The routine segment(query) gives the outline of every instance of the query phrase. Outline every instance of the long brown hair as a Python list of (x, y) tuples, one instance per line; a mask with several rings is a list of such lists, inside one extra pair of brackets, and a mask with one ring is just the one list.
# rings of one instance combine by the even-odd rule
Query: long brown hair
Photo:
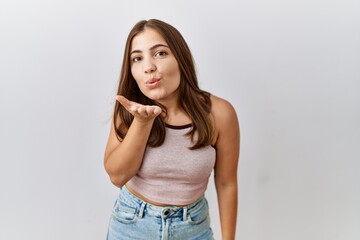
[[(178, 102), (180, 107), (188, 114), (192, 121), (192, 129), (186, 134), (191, 137), (194, 144), (190, 149), (196, 149), (210, 145), (213, 139), (213, 125), (210, 116), (211, 106), (210, 93), (204, 91), (199, 88), (193, 58), (190, 49), (182, 36), (178, 30), (172, 26), (162, 21), (155, 19), (144, 20), (137, 23), (132, 29), (129, 34), (126, 42), (119, 85), (117, 94), (122, 95), (131, 100), (146, 105), (159, 105), (166, 114), (166, 108), (158, 103), (145, 96), (140, 90), (136, 82), (131, 73), (130, 57), (131, 45), (133, 39), (136, 35), (145, 30), (145, 27), (154, 29), (161, 35), (169, 46), (177, 61), (180, 69), (181, 77), (179, 88), (179, 95)], [(114, 111), (113, 120), (116, 134), (119, 140), (123, 139), (133, 120), (133, 116), (116, 100)], [(165, 136), (165, 124), (164, 117), (160, 115), (155, 118), (148, 142), (148, 145), (154, 147), (159, 146), (164, 142)], [(197, 136), (195, 141), (195, 132)]]

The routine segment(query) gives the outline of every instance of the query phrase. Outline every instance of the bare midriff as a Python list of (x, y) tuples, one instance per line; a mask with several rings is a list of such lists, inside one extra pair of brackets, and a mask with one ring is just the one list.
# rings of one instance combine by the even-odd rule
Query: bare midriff
[[(156, 206), (163, 207), (168, 206), (172, 206), (171, 204), (167, 204), (155, 202), (150, 200), (151, 199), (148, 199), (140, 194), (134, 190), (129, 186), (127, 185), (129, 184), (126, 184), (126, 188), (134, 195), (138, 198), (145, 202)], [(183, 207), (191, 204), (190, 202), (189, 204), (179, 205), (176, 206), (178, 207)]]

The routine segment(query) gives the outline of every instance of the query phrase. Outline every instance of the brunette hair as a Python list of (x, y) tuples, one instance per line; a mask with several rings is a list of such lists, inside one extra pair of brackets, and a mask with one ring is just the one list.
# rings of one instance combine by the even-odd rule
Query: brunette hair
[[(157, 105), (161, 107), (164, 113), (166, 113), (166, 108), (155, 101), (151, 100), (142, 93), (131, 73), (130, 54), (132, 41), (135, 36), (145, 30), (145, 28), (151, 28), (157, 31), (164, 39), (172, 52), (178, 63), (181, 75), (179, 90), (179, 104), (192, 120), (192, 129), (186, 134), (192, 138), (194, 145), (189, 149), (197, 149), (211, 144), (213, 137), (213, 125), (211, 119), (211, 106), (210, 93), (204, 91), (199, 88), (193, 58), (190, 49), (182, 36), (178, 30), (172, 26), (162, 21), (155, 19), (151, 19), (147, 21), (145, 20), (140, 21), (133, 27), (128, 36), (125, 47), (119, 85), (117, 94), (122, 95), (131, 100), (146, 105)], [(116, 100), (113, 117), (113, 120), (117, 137), (120, 141), (124, 138), (134, 117)], [(160, 115), (155, 118), (148, 142), (148, 145), (154, 147), (159, 146), (164, 142), (165, 136), (165, 124), (164, 117)]]

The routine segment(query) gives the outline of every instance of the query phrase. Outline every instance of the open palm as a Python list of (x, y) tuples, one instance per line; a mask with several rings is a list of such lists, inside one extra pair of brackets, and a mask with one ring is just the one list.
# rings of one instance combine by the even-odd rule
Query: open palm
[(162, 112), (161, 108), (159, 106), (153, 105), (143, 105), (139, 103), (132, 101), (129, 100), (123, 96), (118, 95), (117, 94), (116, 99), (123, 107), (137, 119), (140, 121), (144, 121), (144, 122), (152, 120)]

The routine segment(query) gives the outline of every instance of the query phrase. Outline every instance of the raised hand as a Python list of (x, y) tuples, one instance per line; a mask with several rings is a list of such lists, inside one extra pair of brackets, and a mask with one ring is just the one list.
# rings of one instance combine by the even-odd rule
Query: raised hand
[(159, 115), (162, 111), (160, 107), (155, 105), (143, 105), (129, 100), (123, 96), (118, 95), (117, 94), (116, 99), (127, 111), (133, 115), (135, 119), (142, 122), (146, 122), (155, 119), (155, 117)]

